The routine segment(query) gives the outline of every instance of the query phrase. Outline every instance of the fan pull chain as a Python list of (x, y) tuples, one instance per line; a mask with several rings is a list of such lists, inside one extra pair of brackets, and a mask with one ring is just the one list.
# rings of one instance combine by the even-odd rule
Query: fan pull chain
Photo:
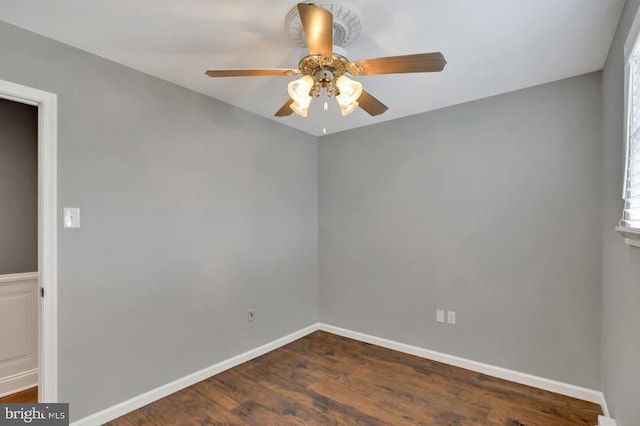
[(325, 127), (323, 127), (322, 131), (325, 136), (327, 134), (326, 123), (326, 114), (328, 110), (328, 103), (329, 102), (325, 101), (324, 102), (323, 108), (324, 116)]

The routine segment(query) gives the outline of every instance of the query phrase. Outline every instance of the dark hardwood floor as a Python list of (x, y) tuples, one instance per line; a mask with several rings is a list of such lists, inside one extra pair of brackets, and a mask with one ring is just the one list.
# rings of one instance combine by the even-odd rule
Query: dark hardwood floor
[(38, 403), (38, 387), (34, 387), (16, 393), (5, 396), (0, 398), (0, 403)]
[(324, 332), (316, 332), (286, 346), (203, 381), (115, 420), (109, 425), (201, 425), (224, 424), (280, 425), (291, 424), (356, 424), (365, 425), (384, 424), (399, 425), (404, 424), (501, 426), (596, 425), (600, 407), (595, 404), (571, 398), (352, 340)]

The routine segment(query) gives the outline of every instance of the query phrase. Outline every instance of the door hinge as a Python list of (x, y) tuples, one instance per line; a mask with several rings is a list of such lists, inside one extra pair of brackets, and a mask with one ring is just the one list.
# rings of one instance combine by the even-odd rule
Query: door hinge
[(42, 287), (41, 286), (40, 291), (41, 297), (44, 297), (44, 288)]

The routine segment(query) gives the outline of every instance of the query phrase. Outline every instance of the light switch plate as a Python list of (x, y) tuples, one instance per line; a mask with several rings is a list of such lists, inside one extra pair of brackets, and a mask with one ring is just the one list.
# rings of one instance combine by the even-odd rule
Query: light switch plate
[(444, 310), (438, 309), (436, 311), (436, 321), (439, 323), (444, 323), (445, 321), (445, 319)]
[(64, 220), (63, 224), (64, 228), (80, 228), (80, 208), (64, 208)]

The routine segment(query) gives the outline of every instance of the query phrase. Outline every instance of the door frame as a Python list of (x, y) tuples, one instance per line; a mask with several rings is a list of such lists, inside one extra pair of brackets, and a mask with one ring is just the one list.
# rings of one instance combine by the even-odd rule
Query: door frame
[(57, 96), (51, 93), (6, 81), (0, 79), (0, 98), (6, 99), (38, 107), (38, 283), (43, 296), (39, 297), (38, 334), (38, 402), (58, 403), (57, 296)]

